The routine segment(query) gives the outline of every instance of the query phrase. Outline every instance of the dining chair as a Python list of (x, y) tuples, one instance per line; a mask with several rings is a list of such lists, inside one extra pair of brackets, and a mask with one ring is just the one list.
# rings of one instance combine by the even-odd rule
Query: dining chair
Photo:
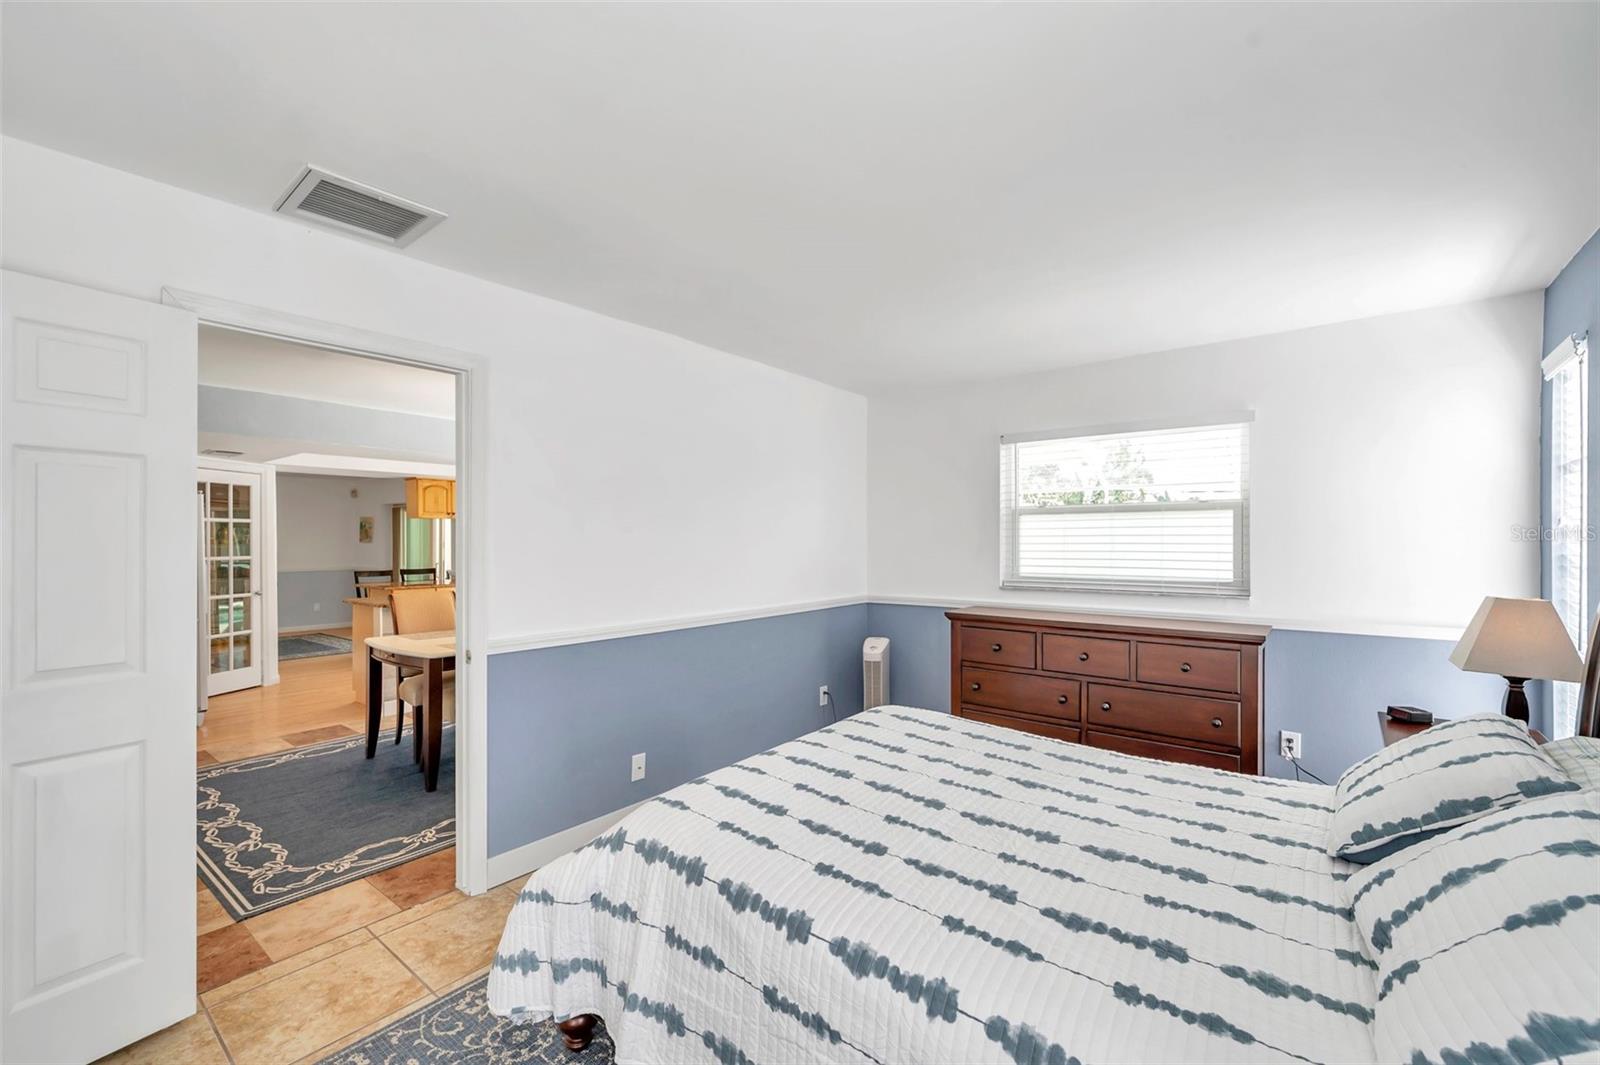
[[(400, 701), (400, 714), (403, 721), (404, 705), (409, 702), (416, 709), (424, 704), (426, 676), (420, 673), (403, 680), (397, 690), (397, 696)], [(442, 722), (453, 722), (455, 714), (454, 670), (446, 670), (443, 675)], [(423, 754), (422, 741), (424, 727), (419, 714), (413, 709), (413, 761), (421, 763)], [(396, 744), (400, 743), (401, 733), (397, 725)]]
[(394, 583), (394, 572), (390, 570), (354, 570), (354, 598), (366, 598), (369, 584), (387, 584)]
[[(455, 588), (431, 587), (395, 588), (390, 591), (390, 609), (396, 635), (404, 635), (451, 630), (456, 628)], [(416, 709), (423, 703), (422, 685), (426, 679), (419, 672), (405, 671), (397, 688), (397, 717), (394, 744), (399, 744), (402, 737), (407, 704), (413, 707), (414, 759), (420, 760), (422, 723)], [(445, 674), (445, 719), (453, 718), (453, 671)]]
[(402, 568), (399, 572), (399, 584), (404, 585), (427, 585), (437, 583), (436, 571), (430, 567), (423, 568)]

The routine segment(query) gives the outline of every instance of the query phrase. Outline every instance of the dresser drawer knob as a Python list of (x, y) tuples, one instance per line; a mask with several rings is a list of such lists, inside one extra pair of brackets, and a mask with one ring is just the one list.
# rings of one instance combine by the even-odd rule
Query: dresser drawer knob
[(1068, 695), (1064, 694), (1058, 696), (1058, 704), (1064, 704), (1068, 703), (1069, 699)]
[(1223, 725), (1223, 720), (1220, 718), (1213, 718), (1211, 723), (1214, 728), (1221, 728)]
[(1112, 707), (1110, 702), (1102, 702), (1100, 709), (1103, 711), (1110, 711)]
[(980, 691), (981, 689), (981, 684), (978, 682), (972, 682), (970, 685), (970, 689), (975, 692)]
[(996, 653), (1000, 652), (1002, 648), (1001, 644), (997, 642), (991, 645), (991, 651)]
[(1180, 672), (1187, 673), (1191, 671), (1191, 665), (1187, 662), (1183, 662), (1180, 667)]
[(1078, 656), (1078, 660), (1081, 662), (1086, 661), (1090, 658), (1088, 652), (1081, 652)]

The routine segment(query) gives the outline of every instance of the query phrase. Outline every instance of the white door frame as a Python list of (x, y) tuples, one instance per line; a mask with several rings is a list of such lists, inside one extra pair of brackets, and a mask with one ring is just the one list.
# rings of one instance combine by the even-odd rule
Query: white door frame
[(278, 648), (279, 620), (276, 501), (276, 467), (221, 457), (196, 454), (196, 469), (258, 474), (261, 478), (261, 488), (257, 505), (256, 535), (261, 545), (260, 581), (262, 586), (261, 616), (258, 624), (262, 642), (260, 654), (263, 687), (280, 683)]
[(456, 584), (461, 607), (457, 621), (456, 721), (458, 758), (456, 767), (457, 885), (468, 894), (479, 894), (489, 889), (487, 863), (487, 596), (489, 564), (486, 513), (489, 372), (486, 360), (468, 353), (183, 290), (163, 288), (162, 303), (192, 311), (201, 322), (372, 358), (456, 374), (457, 565)]

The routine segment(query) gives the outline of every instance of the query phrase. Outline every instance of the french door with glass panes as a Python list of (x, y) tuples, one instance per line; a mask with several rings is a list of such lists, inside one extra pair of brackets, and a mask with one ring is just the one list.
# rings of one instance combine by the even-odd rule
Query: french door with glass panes
[(261, 540), (256, 526), (260, 508), (261, 475), (201, 468), (198, 472), (203, 514), (202, 543), (204, 582), (202, 637), (207, 668), (207, 693), (214, 696), (262, 684), (260, 633), (261, 613), (260, 562)]

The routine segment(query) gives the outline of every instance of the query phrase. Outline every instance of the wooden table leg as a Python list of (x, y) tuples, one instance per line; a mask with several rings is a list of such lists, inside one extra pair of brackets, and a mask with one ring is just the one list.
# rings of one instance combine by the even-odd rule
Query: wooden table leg
[(582, 1014), (570, 1018), (559, 1023), (558, 1027), (562, 1034), (564, 1043), (569, 1050), (578, 1051), (585, 1049), (591, 1041), (597, 1018), (591, 1014)]
[(442, 659), (429, 659), (426, 668), (426, 699), (423, 714), (427, 731), (424, 746), (425, 791), (431, 792), (436, 791), (441, 757), (443, 704), (443, 685), (444, 663)]
[(375, 757), (383, 699), (383, 663), (369, 651), (368, 658), (366, 754), (366, 758), (371, 759)]

